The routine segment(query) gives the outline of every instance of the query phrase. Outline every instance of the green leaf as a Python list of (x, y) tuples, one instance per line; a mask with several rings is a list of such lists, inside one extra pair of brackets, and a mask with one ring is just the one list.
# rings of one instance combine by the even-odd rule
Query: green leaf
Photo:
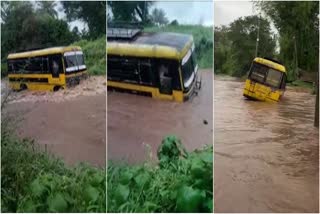
[(66, 201), (62, 195), (61, 193), (58, 193), (53, 196), (49, 196), (47, 200), (47, 202), (49, 209), (50, 212), (67, 212), (68, 205)]
[(200, 210), (200, 206), (202, 201), (204, 200), (205, 194), (204, 192), (197, 189), (193, 189), (193, 188), (188, 186), (184, 186), (180, 188), (180, 189), (177, 196), (177, 211), (180, 212), (199, 212)]
[(205, 174), (205, 165), (203, 161), (199, 158), (194, 158), (191, 164), (191, 168), (190, 170), (193, 177), (198, 178), (202, 178)]
[(41, 196), (46, 190), (45, 185), (44, 187), (41, 183), (40, 185), (39, 179), (35, 179), (31, 184), (30, 186), (31, 192), (34, 196), (38, 197), (42, 197)]
[(129, 187), (125, 185), (119, 184), (116, 189), (115, 192), (115, 198), (118, 203), (118, 204), (122, 204), (122, 203), (126, 202), (127, 198), (129, 197), (130, 191)]
[(99, 195), (99, 191), (95, 188), (91, 186), (89, 186), (85, 188), (84, 193), (85, 200), (88, 202), (90, 201), (94, 202), (98, 199)]
[(150, 175), (147, 173), (142, 173), (140, 174), (134, 178), (135, 181), (139, 187), (143, 187), (144, 185), (148, 184), (148, 183), (150, 180)]
[(133, 177), (134, 175), (132, 174), (134, 173), (129, 170), (127, 170), (121, 175), (120, 182), (121, 184), (125, 185), (129, 184), (129, 183)]

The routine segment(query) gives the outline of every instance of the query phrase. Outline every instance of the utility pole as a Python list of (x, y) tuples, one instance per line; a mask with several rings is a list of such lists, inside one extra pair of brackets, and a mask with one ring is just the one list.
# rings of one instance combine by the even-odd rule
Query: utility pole
[(297, 77), (298, 79), (299, 74), (298, 73), (298, 58), (297, 49), (296, 38), (294, 35), (294, 41), (295, 55), (295, 75), (294, 73), (296, 79)]
[(261, 12), (260, 10), (258, 21), (258, 29), (256, 42), (256, 46), (255, 57), (259, 56), (258, 55), (258, 48), (259, 44), (260, 30), (260, 22), (261, 16)]
[(319, 70), (317, 73), (316, 88), (316, 97), (315, 112), (314, 125), (315, 127), (319, 127)]

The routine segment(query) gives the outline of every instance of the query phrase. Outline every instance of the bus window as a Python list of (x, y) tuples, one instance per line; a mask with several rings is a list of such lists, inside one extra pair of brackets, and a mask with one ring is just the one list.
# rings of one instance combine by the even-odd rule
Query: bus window
[(139, 69), (140, 83), (144, 85), (154, 85), (154, 81), (152, 73), (151, 62), (150, 64), (150, 59), (141, 59), (139, 65)]
[(266, 84), (272, 86), (270, 87), (279, 88), (280, 86), (280, 84), (282, 76), (282, 72), (275, 70), (271, 68), (269, 68), (267, 73)]
[(50, 58), (50, 70), (52, 74), (53, 77), (59, 77), (59, 73), (62, 73), (63, 71), (62, 67), (62, 63), (61, 56), (59, 55), (51, 55)]
[(108, 74), (108, 79), (122, 81), (126, 82), (139, 83), (140, 76), (139, 75), (138, 64), (138, 60), (134, 58), (130, 57), (125, 57), (127, 58), (115, 56), (108, 56), (107, 70)]
[(194, 70), (195, 72), (196, 65), (194, 61), (193, 62), (194, 57), (192, 56), (193, 54), (190, 49), (189, 51), (186, 55), (182, 60), (182, 72), (184, 88), (188, 90), (188, 89), (191, 85), (194, 79), (195, 75)]
[(65, 60), (66, 64), (66, 70), (67, 74), (69, 72), (73, 72), (78, 71), (78, 67), (77, 58), (75, 52), (66, 52), (64, 55)]
[(169, 66), (165, 64), (160, 64), (160, 66), (158, 68), (159, 75), (160, 81), (160, 92), (166, 94), (172, 94), (172, 78), (169, 72)]
[(83, 53), (80, 51), (78, 51), (76, 52), (77, 64), (79, 68), (79, 70), (83, 70), (86, 69), (86, 66), (85, 66)]
[(260, 83), (264, 83), (267, 71), (267, 67), (260, 65), (256, 63), (253, 63), (249, 76), (250, 79)]
[(49, 62), (48, 57), (42, 57), (42, 72), (45, 73), (49, 73)]

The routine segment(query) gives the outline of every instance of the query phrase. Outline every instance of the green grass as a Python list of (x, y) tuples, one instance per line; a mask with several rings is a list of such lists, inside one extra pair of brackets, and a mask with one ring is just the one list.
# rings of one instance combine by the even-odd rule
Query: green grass
[(314, 87), (312, 83), (303, 81), (301, 80), (296, 80), (292, 82), (287, 85), (293, 86), (306, 88), (311, 89), (315, 88)]
[(20, 139), (4, 129), (2, 124), (1, 137), (1, 212), (17, 212), (106, 212), (106, 206), (105, 181), (106, 183), (105, 169), (101, 169), (82, 164), (72, 168), (65, 166), (61, 160), (52, 156), (45, 152), (40, 150), (32, 140), (24, 139)]
[(203, 148), (189, 153), (184, 150), (179, 139), (173, 136), (169, 136), (164, 139), (158, 151), (159, 165), (153, 165), (148, 163), (132, 165), (116, 163), (108, 163), (107, 178), (108, 188), (107, 196), (108, 212), (183, 212), (187, 213), (192, 212), (213, 212), (213, 146), (208, 146)]
[(88, 71), (89, 74), (94, 75), (105, 75), (106, 73), (106, 38), (104, 37), (99, 38), (99, 39), (92, 41), (85, 40), (81, 40), (72, 44), (73, 45), (77, 45), (81, 47), (85, 55), (85, 61)]
[(149, 32), (171, 32), (189, 34), (193, 35), (194, 40), (196, 49), (197, 59), (200, 68), (212, 68), (213, 66), (213, 31), (212, 27), (206, 27), (198, 25), (180, 25), (176, 26), (168, 25), (169, 26), (161, 27), (162, 28), (156, 27), (148, 27), (144, 29), (144, 31)]

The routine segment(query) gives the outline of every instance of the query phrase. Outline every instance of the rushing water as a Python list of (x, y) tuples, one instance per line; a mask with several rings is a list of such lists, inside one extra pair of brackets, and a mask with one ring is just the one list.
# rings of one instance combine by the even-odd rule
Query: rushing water
[(107, 155), (108, 160), (119, 160), (124, 159), (133, 162), (140, 162), (145, 161), (148, 156), (145, 144), (150, 145), (154, 160), (156, 157), (156, 151), (164, 136), (171, 134), (177, 135), (188, 150), (200, 148), (205, 144), (212, 144), (213, 140), (213, 91), (212, 87), (213, 79), (212, 71), (202, 71), (202, 77), (203, 83), (201, 91), (192, 99), (183, 103), (153, 99), (149, 97), (125, 93), (113, 92), (108, 92), (107, 102), (107, 128)]
[(319, 206), (319, 173), (319, 131), (313, 125), (315, 105), (315, 96), (305, 92), (298, 92), (289, 88), (286, 92), (283, 100), (276, 104), (246, 100), (242, 95), (244, 82), (216, 79), (214, 83), (214, 130), (215, 162), (214, 168), (215, 174), (215, 185), (214, 189), (215, 195), (215, 212), (319, 212)]

